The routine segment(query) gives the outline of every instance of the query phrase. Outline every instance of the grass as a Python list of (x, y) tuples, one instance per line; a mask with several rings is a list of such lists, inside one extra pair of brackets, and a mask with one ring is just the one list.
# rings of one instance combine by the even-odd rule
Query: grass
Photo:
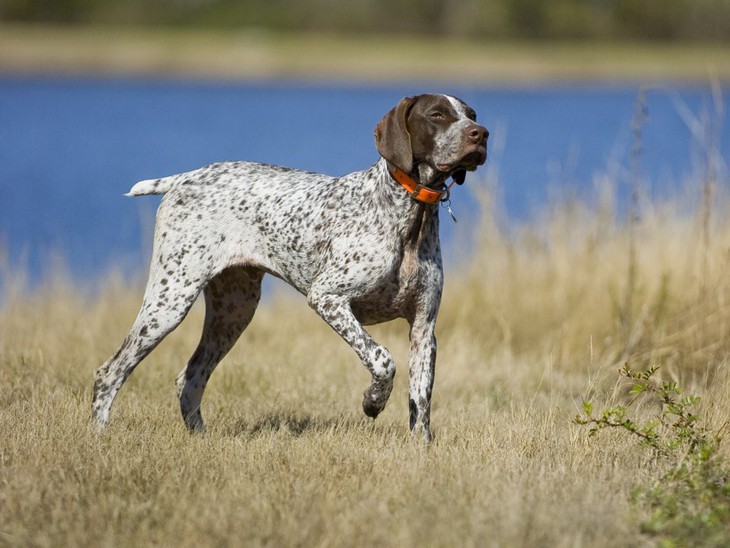
[[(92, 374), (123, 338), (140, 304), (140, 286), (111, 276), (94, 292), (57, 279), (30, 293), (7, 275), (0, 327), (0, 544), (15, 546), (98, 545), (196, 545), (575, 546), (636, 546), (659, 538), (641, 529), (647, 512), (631, 500), (633, 492), (662, 478), (667, 469), (634, 440), (611, 431), (595, 439), (572, 421), (586, 399), (605, 407), (625, 398), (614, 373), (626, 361), (638, 367), (657, 363), (666, 379), (678, 379), (703, 396), (701, 413), (708, 428), (721, 429), (730, 408), (727, 356), (730, 349), (730, 281), (727, 277), (730, 221), (718, 214), (708, 221), (676, 207), (683, 199), (643, 207), (641, 221), (633, 227), (636, 248), (632, 299), (625, 299), (630, 231), (608, 199), (595, 209), (579, 203), (556, 204), (510, 235), (496, 227), (488, 195), (482, 195), (483, 215), (472, 260), (449, 272), (439, 326), (439, 361), (432, 419), (436, 440), (429, 448), (407, 436), (407, 325), (397, 322), (373, 328), (371, 332), (391, 350), (400, 366), (391, 403), (375, 422), (361, 415), (359, 401), (369, 377), (347, 346), (297, 296), (279, 292), (261, 306), (251, 327), (212, 377), (203, 405), (210, 432), (203, 438), (185, 433), (171, 383), (195, 347), (202, 323), (201, 306), (139, 367), (119, 395), (109, 430), (98, 436), (88, 425)], [(716, 195), (713, 211), (721, 211), (729, 204)], [(628, 301), (636, 308), (629, 315), (621, 308)], [(705, 223), (712, 233), (700, 237)]]
[[(359, 414), (359, 396), (368, 379), (348, 350), (301, 303), (276, 302), (261, 308), (256, 322), (213, 379), (205, 401), (210, 433), (205, 437), (190, 437), (183, 430), (170, 385), (175, 373), (192, 350), (200, 323), (199, 310), (132, 377), (119, 399), (111, 429), (99, 437), (88, 428), (91, 372), (114, 348), (132, 316), (138, 296), (134, 291), (115, 287), (91, 302), (55, 291), (8, 306), (1, 317), (0, 425), (4, 438), (0, 455), (0, 540), (10, 545), (211, 545), (220, 544), (271, 545), (480, 545), (494, 541), (510, 545), (609, 543), (618, 535), (630, 543), (635, 533), (602, 517), (605, 512), (620, 517), (628, 505), (624, 495), (640, 473), (640, 457), (631, 445), (618, 443), (603, 455), (596, 455), (570, 421), (582, 382), (572, 378), (573, 390), (555, 386), (563, 374), (551, 371), (547, 356), (538, 365), (525, 358), (502, 359), (454, 331), (443, 333), (442, 360), (434, 414), (437, 442), (428, 449), (408, 438), (405, 375), (401, 373), (394, 398), (384, 415), (373, 423)], [(406, 331), (396, 324), (376, 331), (404, 363)], [(583, 507), (593, 507), (595, 514), (580, 517)], [(633, 471), (617, 477), (617, 467)]]
[[(704, 516), (727, 516), (728, 507), (707, 509), (708, 504), (728, 504), (727, 446), (721, 442), (730, 409), (730, 278), (726, 275), (730, 260), (730, 199), (717, 185), (723, 162), (709, 140), (706, 171), (680, 197), (650, 204), (638, 193), (628, 222), (616, 206), (614, 183), (605, 183), (595, 206), (571, 200), (548, 204), (527, 223), (502, 229), (494, 207), (495, 183), (484, 182), (493, 191), (475, 195), (482, 208), (471, 259), (449, 271), (438, 327), (439, 354), (432, 421), (436, 442), (427, 447), (407, 434), (407, 326), (401, 321), (374, 327), (371, 332), (390, 349), (400, 367), (390, 404), (375, 422), (361, 415), (360, 400), (369, 376), (348, 347), (296, 296), (281, 290), (261, 305), (253, 323), (211, 379), (203, 404), (209, 430), (205, 437), (186, 434), (174, 395), (173, 380), (196, 346), (204, 316), (200, 304), (133, 374), (119, 395), (108, 430), (99, 435), (89, 425), (92, 373), (118, 346), (136, 315), (142, 286), (110, 274), (96, 288), (80, 287), (57, 276), (33, 291), (24, 288), (21, 275), (2, 267), (0, 327), (0, 546), (216, 545), (277, 546), (551, 546), (728, 545), (727, 526), (703, 523)], [(589, 409), (630, 409), (633, 430), (659, 432), (656, 417), (691, 416), (675, 439), (713, 439), (711, 469), (701, 463), (679, 476), (687, 461), (681, 447), (662, 459), (613, 427), (592, 438), (573, 418)], [(633, 372), (656, 366), (667, 395), (678, 381), (693, 397), (678, 411), (658, 404), (632, 405), (633, 396), (615, 374), (628, 363)], [(684, 508), (691, 508), (692, 520), (681, 519)]]
[(318, 81), (323, 79), (365, 82), (426, 81), (453, 81), (483, 85), (577, 81), (641, 81), (664, 80), (706, 82), (708, 77), (730, 80), (730, 50), (720, 45), (704, 44), (679, 44), (572, 42), (541, 43), (478, 42), (432, 37), (422, 38), (386, 35), (375, 37), (365, 35), (279, 34), (246, 28), (237, 32), (140, 28), (58, 27), (3, 24), (0, 28), (0, 71), (25, 73), (96, 74), (203, 77), (232, 79), (293, 78)]

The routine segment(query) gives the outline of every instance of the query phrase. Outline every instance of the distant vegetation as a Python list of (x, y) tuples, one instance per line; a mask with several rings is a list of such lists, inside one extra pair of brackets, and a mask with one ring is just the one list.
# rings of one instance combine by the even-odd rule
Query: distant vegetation
[(0, 4), (0, 22), (37, 22), (41, 23), (188, 26), (229, 29), (251, 27), (285, 31), (324, 31), (334, 33), (401, 33), (411, 35), (433, 34), (476, 39), (558, 39), (730, 41), (730, 0), (555, 0), (549, 3), (538, 0), (351, 0), (347, 2), (335, 2), (331, 0), (302, 0), (295, 2), (284, 0), (135, 0), (6, 0)]

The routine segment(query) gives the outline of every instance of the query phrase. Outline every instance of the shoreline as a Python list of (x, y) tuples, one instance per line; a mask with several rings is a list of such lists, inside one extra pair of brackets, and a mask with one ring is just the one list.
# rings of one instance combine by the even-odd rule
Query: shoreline
[(142, 28), (29, 26), (0, 24), (0, 75), (147, 77), (242, 81), (314, 81), (371, 84), (399, 83), (416, 81), (443, 82), (500, 87), (572, 84), (648, 84), (661, 83), (700, 84), (714, 81), (730, 83), (730, 48), (719, 44), (590, 43), (570, 42), (540, 43), (488, 43), (441, 39), (428, 40), (408, 37), (281, 34), (252, 29), (235, 32)]

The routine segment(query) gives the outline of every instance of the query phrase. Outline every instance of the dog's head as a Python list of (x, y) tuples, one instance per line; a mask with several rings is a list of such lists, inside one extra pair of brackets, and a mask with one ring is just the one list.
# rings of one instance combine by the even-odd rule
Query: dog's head
[(417, 174), (422, 185), (437, 186), (451, 176), (461, 185), (464, 181), (466, 171), (473, 171), (485, 162), (487, 155), (486, 144), (489, 133), (486, 128), (476, 123), (476, 112), (460, 99), (451, 96), (426, 94), (402, 99), (395, 108), (386, 114), (376, 127), (375, 132), (376, 147), (380, 155), (389, 162), (408, 174)]

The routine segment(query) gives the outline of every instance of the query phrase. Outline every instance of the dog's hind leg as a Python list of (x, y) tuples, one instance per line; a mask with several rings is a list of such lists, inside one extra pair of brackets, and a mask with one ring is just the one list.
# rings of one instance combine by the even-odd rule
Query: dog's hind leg
[(206, 311), (203, 332), (198, 346), (185, 368), (179, 374), (176, 381), (182, 415), (188, 428), (192, 431), (202, 431), (204, 427), (200, 405), (207, 382), (216, 366), (232, 347), (253, 318), (260, 297), (263, 272), (251, 267), (230, 267), (214, 277), (204, 289)]
[[(116, 352), (97, 370), (93, 390), (92, 416), (98, 427), (104, 427), (108, 422), (112, 404), (119, 390), (128, 377), (137, 366), (164, 338), (168, 334), (177, 327), (187, 314), (198, 295), (203, 284), (203, 277), (198, 278), (196, 283), (184, 282), (174, 278), (162, 269), (153, 267), (146, 288), (141, 309), (126, 338)], [(157, 264), (154, 257), (153, 265)]]

